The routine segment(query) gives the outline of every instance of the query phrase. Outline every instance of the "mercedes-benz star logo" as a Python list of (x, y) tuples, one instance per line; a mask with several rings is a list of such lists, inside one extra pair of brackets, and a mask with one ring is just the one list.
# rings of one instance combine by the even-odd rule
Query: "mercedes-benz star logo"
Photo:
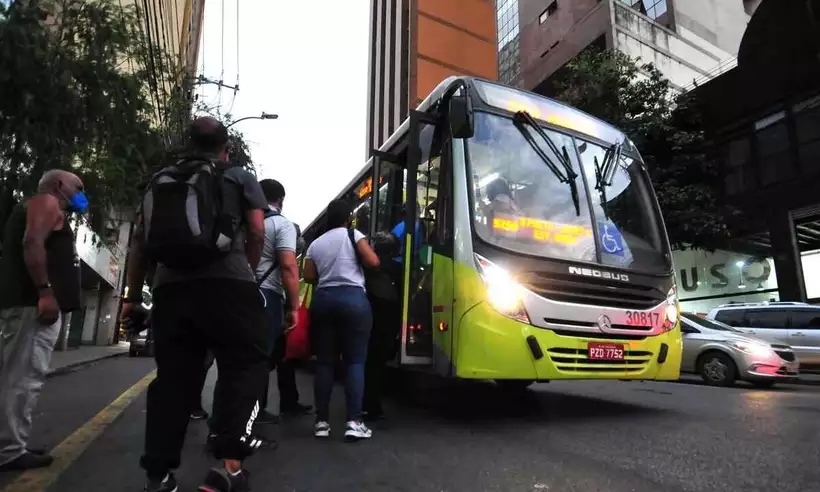
[(610, 318), (606, 315), (601, 315), (598, 319), (597, 324), (599, 328), (603, 331), (606, 331), (611, 329), (612, 327), (612, 323)]

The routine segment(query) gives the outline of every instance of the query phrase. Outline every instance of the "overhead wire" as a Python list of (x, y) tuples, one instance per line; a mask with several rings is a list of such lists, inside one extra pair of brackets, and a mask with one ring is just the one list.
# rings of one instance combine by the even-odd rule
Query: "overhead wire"
[(224, 81), (224, 65), (225, 43), (225, 0), (221, 0), (221, 68), (219, 80), (220, 84), (217, 89), (218, 101), (218, 111), (221, 117), (222, 95), (222, 84)]
[[(143, 60), (143, 68), (149, 77), (153, 74), (153, 61), (150, 34), (150, 21), (148, 18), (147, 8), (140, 8), (140, 1), (136, 0), (134, 4), (139, 22), (137, 23), (139, 34), (141, 34), (143, 46), (148, 50), (145, 55), (147, 58)], [(148, 82), (152, 108), (153, 108), (159, 125), (161, 130), (162, 122), (162, 117), (159, 106), (157, 103), (158, 95), (156, 92), (156, 84), (149, 80)], [(144, 0), (143, 1), (143, 7), (147, 7)], [(142, 24), (144, 18), (145, 25)]]
[[(161, 94), (161, 103), (163, 106), (165, 127), (168, 139), (171, 139), (171, 130), (169, 118), (169, 111), (167, 93), (167, 86), (165, 82), (164, 73), (165, 64), (163, 59), (166, 51), (161, 47), (162, 41), (162, 37), (160, 28), (157, 21), (161, 22), (161, 15), (157, 11), (157, 4), (156, 0), (151, 0), (151, 7), (154, 15), (153, 24), (153, 29), (156, 40), (156, 44), (151, 46), (160, 48), (161, 52), (155, 55), (156, 64), (154, 67), (154, 76), (157, 83), (157, 89)], [(159, 67), (159, 76), (155, 71)]]
[(231, 100), (227, 114), (232, 114), (232, 110), (234, 106), (240, 85), (240, 70), (239, 72), (240, 63), (240, 0), (236, 0), (236, 38), (235, 42), (236, 46), (236, 56), (235, 60), (236, 66), (236, 74), (233, 92)]

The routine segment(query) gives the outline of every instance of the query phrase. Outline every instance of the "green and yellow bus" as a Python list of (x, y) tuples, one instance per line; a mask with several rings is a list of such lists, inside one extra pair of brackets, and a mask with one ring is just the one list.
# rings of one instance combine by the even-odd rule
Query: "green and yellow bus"
[[(679, 377), (682, 348), (679, 313), (671, 253), (661, 213), (647, 172), (637, 149), (621, 131), (589, 115), (541, 96), (473, 77), (451, 77), (443, 81), (397, 129), (338, 197), (355, 201), (359, 229), (372, 238), (404, 221), (402, 252), (395, 266), (401, 309), (396, 365), (426, 369), (446, 377), (492, 380), (514, 387), (524, 387), (534, 382), (562, 379), (619, 379), (674, 380)], [(325, 230), (322, 214), (303, 233), (308, 244)]]

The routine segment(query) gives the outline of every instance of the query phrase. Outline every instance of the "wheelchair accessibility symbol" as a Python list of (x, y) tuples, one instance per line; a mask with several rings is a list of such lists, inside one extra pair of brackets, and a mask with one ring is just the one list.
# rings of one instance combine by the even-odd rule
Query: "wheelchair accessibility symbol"
[(607, 223), (599, 223), (599, 238), (603, 249), (607, 254), (619, 256), (624, 256), (623, 238), (618, 230), (614, 225)]

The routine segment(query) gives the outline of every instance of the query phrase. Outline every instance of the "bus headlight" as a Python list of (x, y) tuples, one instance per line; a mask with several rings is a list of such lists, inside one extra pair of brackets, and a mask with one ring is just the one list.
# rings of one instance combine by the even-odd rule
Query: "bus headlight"
[(667, 306), (664, 314), (663, 331), (670, 331), (675, 328), (678, 322), (680, 307), (676, 289), (677, 288), (673, 285), (667, 296)]
[(479, 274), (487, 288), (487, 299), (489, 304), (502, 315), (529, 324), (530, 320), (522, 302), (523, 287), (514, 280), (507, 271), (475, 253), (475, 260)]

